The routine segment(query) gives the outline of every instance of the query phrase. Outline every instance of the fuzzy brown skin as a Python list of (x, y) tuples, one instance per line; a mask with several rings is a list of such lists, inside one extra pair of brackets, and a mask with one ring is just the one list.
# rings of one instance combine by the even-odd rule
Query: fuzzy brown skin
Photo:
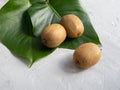
[(68, 37), (72, 38), (76, 38), (82, 35), (84, 31), (84, 26), (82, 22), (79, 18), (80, 17), (76, 17), (78, 16), (72, 14), (68, 14), (68, 15), (63, 16), (60, 23), (62, 24), (60, 25), (63, 25), (66, 30), (67, 34)]
[(100, 49), (96, 44), (92, 43), (86, 43), (81, 45), (75, 50), (75, 51), (73, 55), (73, 60), (74, 58), (75, 63), (78, 67), (82, 69), (86, 69), (94, 65), (99, 61), (102, 54), (101, 50)]
[(42, 42), (44, 45), (50, 48), (53, 48), (58, 46), (65, 40), (66, 36), (66, 31), (62, 25), (58, 24), (51, 24), (50, 26), (46, 27), (44, 31), (43, 31), (41, 36)]

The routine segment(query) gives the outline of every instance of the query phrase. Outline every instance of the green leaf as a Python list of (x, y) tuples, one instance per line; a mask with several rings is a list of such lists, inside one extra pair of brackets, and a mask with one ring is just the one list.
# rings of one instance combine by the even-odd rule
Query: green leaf
[(83, 36), (75, 39), (71, 39), (67, 38), (59, 47), (63, 48), (74, 49), (80, 45), (81, 44), (87, 42), (93, 42), (97, 44), (101, 44), (97, 35), (92, 25), (88, 16), (81, 6), (79, 0), (9, 0), (9, 1), (0, 11), (0, 41), (13, 53), (18, 56), (20, 56), (29, 60), (32, 65), (35, 61), (36, 61), (48, 55), (54, 51), (56, 49), (50, 49), (45, 47), (41, 44), (40, 37), (41, 33), (44, 29), (44, 28), (52, 23), (59, 23), (62, 16), (71, 13), (76, 15), (80, 18), (81, 18), (84, 24), (85, 28), (85, 32)]

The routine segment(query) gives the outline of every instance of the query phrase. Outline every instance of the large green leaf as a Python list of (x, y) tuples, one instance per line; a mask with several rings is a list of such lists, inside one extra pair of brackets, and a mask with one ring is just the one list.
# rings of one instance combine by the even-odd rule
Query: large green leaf
[(62, 16), (70, 13), (74, 14), (81, 18), (84, 24), (85, 28), (85, 32), (83, 36), (75, 39), (71, 39), (67, 38), (59, 47), (71, 49), (75, 49), (77, 47), (81, 44), (87, 42), (93, 42), (97, 44), (101, 44), (97, 35), (90, 21), (88, 16), (83, 9), (80, 4), (79, 0), (9, 0), (9, 1), (0, 11), (0, 40), (10, 51), (16, 55), (20, 56), (27, 59), (31, 62), (31, 64), (39, 59), (48, 55), (56, 49), (50, 49), (45, 47), (41, 44), (40, 37), (42, 30), (48, 25), (52, 23), (59, 23)]

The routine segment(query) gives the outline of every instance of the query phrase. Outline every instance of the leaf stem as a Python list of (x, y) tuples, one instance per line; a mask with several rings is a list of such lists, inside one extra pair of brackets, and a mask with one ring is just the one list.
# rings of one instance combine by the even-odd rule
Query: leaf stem
[(34, 62), (31, 62), (29, 66), (29, 68), (31, 68)]

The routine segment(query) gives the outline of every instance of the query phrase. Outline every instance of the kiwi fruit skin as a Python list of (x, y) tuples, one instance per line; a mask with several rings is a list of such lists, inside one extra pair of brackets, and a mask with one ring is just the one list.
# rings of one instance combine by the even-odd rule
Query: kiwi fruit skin
[(49, 48), (54, 48), (58, 46), (65, 40), (66, 36), (66, 30), (65, 29), (62, 25), (58, 24), (52, 24), (48, 26), (44, 29), (44, 30), (41, 35), (41, 40), (44, 45)]
[(94, 65), (100, 60), (102, 53), (102, 52), (99, 46), (93, 43), (89, 42), (90, 43), (86, 43), (79, 46), (75, 51), (73, 55), (73, 59), (75, 63), (78, 67), (82, 69), (86, 69)]
[(73, 14), (70, 14), (66, 15), (62, 17), (60, 22), (61, 24), (62, 25), (63, 25), (66, 30), (67, 34), (67, 37), (72, 38), (76, 38), (82, 35), (84, 31), (84, 26), (82, 22), (79, 17)]

